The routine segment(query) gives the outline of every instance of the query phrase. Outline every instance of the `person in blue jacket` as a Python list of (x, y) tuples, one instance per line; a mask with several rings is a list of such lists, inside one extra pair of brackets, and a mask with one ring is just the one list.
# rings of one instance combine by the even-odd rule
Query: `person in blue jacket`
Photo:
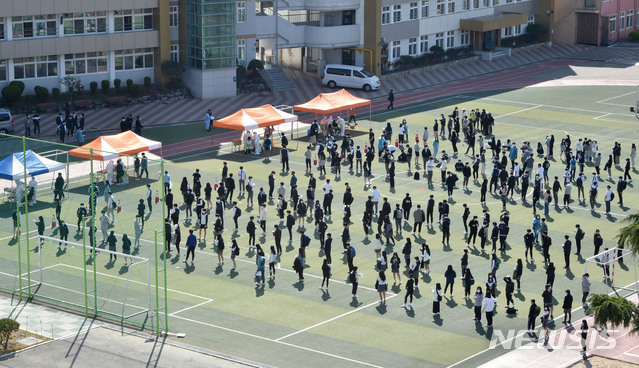
[(256, 261), (257, 266), (256, 275), (256, 286), (262, 286), (262, 288), (265, 284), (265, 257), (263, 251), (259, 251), (258, 254)]

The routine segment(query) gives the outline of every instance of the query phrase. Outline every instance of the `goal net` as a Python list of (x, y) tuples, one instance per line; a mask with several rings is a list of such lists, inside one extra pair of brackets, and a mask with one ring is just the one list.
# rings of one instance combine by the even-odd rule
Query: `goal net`
[[(98, 242), (95, 254), (91, 245), (47, 236), (35, 236), (30, 238), (31, 252), (30, 263), (31, 271), (20, 276), (23, 280), (22, 285), (31, 285), (30, 295), (34, 298), (81, 312), (86, 315), (93, 315), (128, 325), (144, 328), (154, 327), (154, 300), (152, 290), (152, 271), (149, 259), (104, 248), (105, 244)], [(72, 230), (68, 236), (72, 239), (74, 235)], [(119, 245), (122, 237), (117, 237)], [(131, 246), (131, 252), (135, 253), (135, 249)]]
[[(637, 282), (637, 274), (636, 263), (632, 251), (624, 248), (615, 247), (604, 251), (585, 260), (585, 269), (584, 273), (588, 273), (591, 284), (591, 294), (596, 293), (604, 293), (608, 294), (612, 292), (618, 293), (622, 291), (630, 292), (630, 294), (623, 296), (627, 297), (635, 293), (639, 293), (639, 285)], [(634, 283), (629, 285), (635, 288), (624, 285), (619, 285), (615, 283), (615, 273), (620, 271), (620, 262), (625, 261), (629, 264), (633, 264), (634, 270)]]

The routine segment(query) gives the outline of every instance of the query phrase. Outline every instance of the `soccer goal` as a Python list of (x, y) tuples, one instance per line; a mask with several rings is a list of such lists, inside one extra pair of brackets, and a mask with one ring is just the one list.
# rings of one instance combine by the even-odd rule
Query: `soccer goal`
[[(607, 250), (596, 255), (586, 259), (584, 273), (589, 273), (591, 282), (597, 279), (597, 275), (600, 271), (601, 278), (606, 286), (606, 294), (613, 292), (619, 294), (620, 291), (631, 292), (623, 297), (627, 297), (639, 292), (639, 286), (637, 276), (637, 266), (631, 250), (616, 247)], [(623, 260), (629, 260), (625, 263), (632, 263), (634, 270), (634, 284), (629, 285), (634, 287), (615, 285), (615, 272), (619, 270), (619, 263)], [(591, 274), (588, 270), (589, 264), (591, 264)], [(595, 270), (599, 267), (599, 271)]]
[(154, 295), (151, 281), (152, 271), (149, 259), (99, 248), (93, 254), (93, 247), (72, 241), (63, 240), (47, 236), (34, 236), (29, 239), (31, 247), (30, 271), (22, 274), (24, 288), (30, 288), (29, 294), (32, 298), (74, 310), (89, 316), (100, 317), (136, 327), (156, 329)]

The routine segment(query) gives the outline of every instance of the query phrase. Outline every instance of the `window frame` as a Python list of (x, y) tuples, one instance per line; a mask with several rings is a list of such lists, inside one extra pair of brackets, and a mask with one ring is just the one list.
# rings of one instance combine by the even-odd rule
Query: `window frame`
[(429, 42), (428, 35), (421, 35), (420, 38), (420, 53), (423, 54), (429, 52), (429, 48), (428, 43)]
[(415, 20), (419, 19), (419, 11), (418, 2), (412, 2), (410, 3), (409, 4), (409, 20)]
[[(65, 75), (78, 75), (102, 73), (108, 73), (108, 52), (104, 51), (99, 52), (93, 52), (70, 54), (65, 54), (63, 58), (64, 61)], [(92, 63), (95, 67), (94, 71), (89, 71)], [(78, 65), (82, 65), (82, 71), (78, 71)]]
[[(58, 55), (48, 55), (48, 56), (21, 58), (16, 58), (13, 63), (14, 73), (14, 80), (20, 80), (33, 79), (37, 78), (56, 77), (59, 75), (58, 64)], [(42, 75), (39, 73), (42, 69), (42, 65), (47, 65), (44, 68), (46, 75)], [(17, 70), (22, 67), (22, 74)], [(25, 75), (29, 71), (31, 76)], [(54, 72), (50, 73), (53, 69)]]
[[(115, 71), (124, 71), (144, 69), (148, 69), (153, 68), (155, 63), (154, 58), (154, 53), (153, 48), (144, 48), (140, 49), (135, 49), (115, 50), (115, 60), (114, 67)], [(141, 59), (143, 63), (143, 67), (138, 67), (137, 64)], [(147, 65), (149, 60), (151, 65)]]
[(169, 7), (170, 27), (171, 28), (175, 28), (179, 27), (179, 7), (176, 5), (172, 5)]
[(435, 45), (441, 47), (443, 50), (444, 40), (444, 32), (440, 32), (435, 34)]
[[(49, 37), (55, 37), (58, 33), (58, 25), (57, 16), (54, 14), (46, 14), (48, 15), (24, 16), (17, 16), (11, 17), (12, 21), (12, 29), (10, 30), (13, 36), (13, 39), (38, 38)], [(25, 28), (28, 23), (30, 27), (30, 31), (29, 35), (26, 35)], [(19, 26), (21, 31), (18, 34), (15, 29)], [(37, 34), (42, 30), (46, 34)]]
[(453, 30), (451, 30), (446, 32), (446, 49), (455, 47), (455, 31)]
[(149, 8), (143, 9), (132, 9), (118, 10), (114, 11), (113, 21), (114, 23), (114, 32), (121, 32), (142, 31), (154, 29), (153, 14), (153, 9)]
[(401, 4), (397, 4), (393, 5), (393, 19), (392, 17), (393, 23), (398, 23), (402, 21), (402, 16), (401, 12), (402, 8)]
[(436, 0), (436, 14), (438, 15), (442, 15), (446, 14), (446, 4), (445, 0)]
[[(239, 60), (246, 61), (247, 55), (247, 44), (246, 39), (237, 39), (236, 42), (236, 55), (238, 59)], [(241, 51), (243, 48), (243, 57), (241, 57)]]
[(236, 2), (236, 22), (239, 23), (246, 23), (247, 19), (246, 2), (247, 1), (240, 1)]
[(411, 37), (410, 39), (409, 37), (408, 48), (408, 55), (413, 56), (417, 55), (417, 37)]
[(609, 19), (609, 33), (613, 33), (617, 31), (617, 16), (611, 16)]
[(381, 24), (383, 25), (392, 23), (391, 22), (391, 17), (390, 6), (383, 6), (382, 8), (382, 12), (381, 17), (382, 15)]
[(179, 62), (180, 57), (179, 48), (179, 44), (177, 43), (174, 43), (170, 44), (170, 56), (172, 61), (180, 63)]
[(392, 59), (396, 59), (400, 57), (401, 55), (401, 41), (399, 40), (395, 40), (397, 41), (392, 41), (391, 43)]
[(422, 0), (421, 3), (421, 7), (420, 12), (421, 18), (427, 18), (429, 15), (429, 1), (427, 0)]
[[(76, 35), (100, 33), (106, 33), (108, 30), (107, 11), (101, 11), (98, 12), (70, 13), (70, 16), (62, 18), (63, 35)], [(68, 21), (70, 24), (66, 25)]]

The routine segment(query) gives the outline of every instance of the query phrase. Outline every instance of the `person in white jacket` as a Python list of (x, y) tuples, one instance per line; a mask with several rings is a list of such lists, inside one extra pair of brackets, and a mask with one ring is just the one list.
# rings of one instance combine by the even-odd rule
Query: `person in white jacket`
[(268, 212), (266, 206), (263, 206), (261, 211), (260, 212), (259, 219), (260, 223), (260, 227), (263, 231), (263, 234), (261, 235), (265, 236), (266, 234), (266, 226), (267, 216)]

